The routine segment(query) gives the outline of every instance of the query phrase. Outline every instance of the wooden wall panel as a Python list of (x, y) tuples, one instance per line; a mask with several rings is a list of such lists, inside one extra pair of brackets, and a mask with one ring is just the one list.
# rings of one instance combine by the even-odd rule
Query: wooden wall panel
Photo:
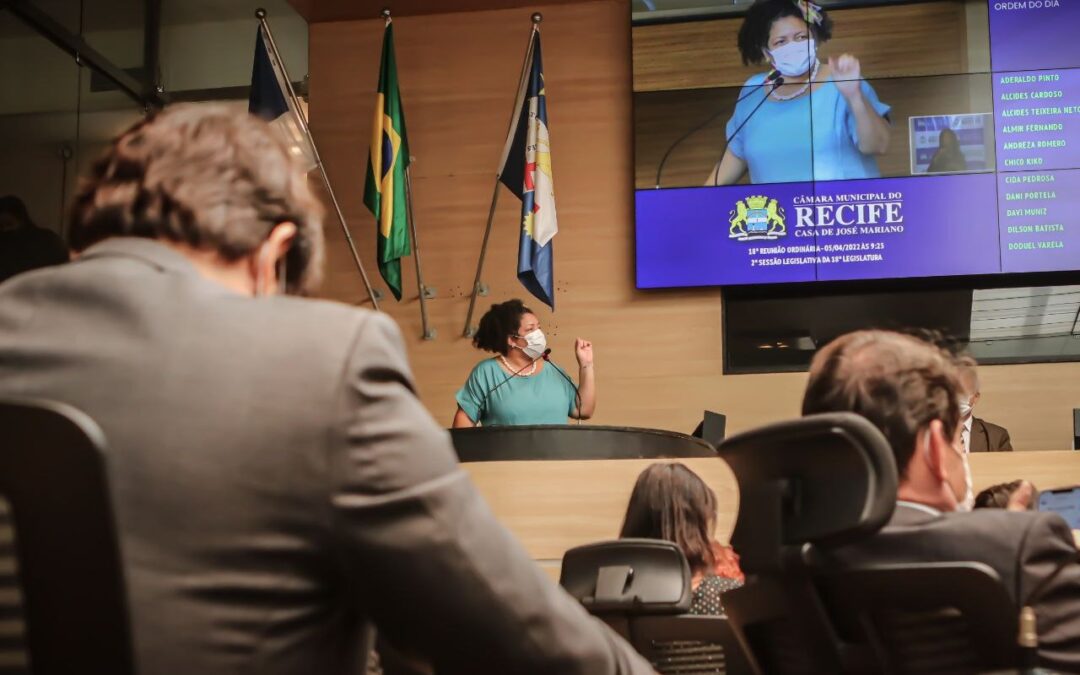
[[(395, 21), (395, 39), (414, 164), (416, 211), (428, 283), (439, 290), (430, 307), (437, 340), (422, 342), (412, 259), (405, 261), (406, 297), (400, 305), (389, 299), (383, 307), (397, 320), (405, 336), (422, 399), (437, 419), (448, 424), (454, 411), (454, 393), (480, 355), (460, 335), (498, 160), (534, 8), (544, 12), (543, 42), (560, 233), (554, 242), (558, 313), (539, 311), (559, 362), (572, 367), (572, 338), (579, 334), (596, 342), (599, 401), (596, 422), (690, 431), (705, 408), (727, 413), (731, 433), (798, 414), (805, 374), (722, 375), (720, 291), (716, 289), (654, 292), (635, 291), (633, 268), (633, 169), (629, 6), (626, 0), (597, 1), (529, 8), (401, 18)], [(368, 268), (374, 279), (374, 222), (361, 201), (383, 24), (381, 20), (312, 24), (310, 46), (312, 127)], [(981, 413), (1010, 429), (1020, 449), (1063, 449), (1071, 445), (1071, 407), (1080, 407), (1080, 364), (985, 367)], [(515, 276), (519, 203), (505, 191), (501, 197), (485, 278), (493, 293), (483, 303), (526, 295)], [(360, 304), (364, 294), (336, 222), (327, 221), (329, 267), (324, 291), (329, 297)]]

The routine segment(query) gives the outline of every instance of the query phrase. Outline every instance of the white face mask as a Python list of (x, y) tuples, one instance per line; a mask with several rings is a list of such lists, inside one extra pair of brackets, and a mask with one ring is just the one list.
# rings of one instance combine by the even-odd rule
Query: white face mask
[(523, 351), (527, 355), (534, 360), (542, 357), (547, 347), (546, 337), (540, 328), (538, 328), (520, 337), (527, 342), (525, 348), (515, 346)]
[(971, 403), (970, 399), (963, 399), (959, 401), (959, 408), (960, 414), (962, 419), (966, 419), (972, 413), (973, 407)]
[[(958, 453), (961, 457), (964, 469), (965, 488), (963, 498), (957, 498), (956, 512), (969, 512), (973, 510), (975, 502), (975, 495), (972, 488), (973, 482), (967, 453), (953, 447), (953, 451)], [(924, 446), (929, 457), (930, 449), (930, 431), (928, 428), (924, 434)], [(950, 482), (950, 490), (952, 489)]]
[(785, 77), (795, 77), (800, 76), (810, 71), (811, 65), (816, 58), (816, 44), (813, 38), (800, 42), (790, 42), (768, 52), (775, 68)]

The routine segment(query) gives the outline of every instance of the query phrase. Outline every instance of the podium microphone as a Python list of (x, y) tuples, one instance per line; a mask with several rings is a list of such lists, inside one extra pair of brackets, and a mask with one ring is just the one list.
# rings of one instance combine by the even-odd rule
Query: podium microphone
[[(478, 407), (479, 411), (477, 417), (481, 417), (481, 412), (485, 410), (485, 405), (490, 396), (497, 390), (509, 381), (516, 377), (526, 368), (534, 364), (541, 359), (547, 360), (552, 349), (547, 348), (539, 357), (532, 359), (529, 363), (515, 371), (494, 387), (487, 392), (482, 399)], [(479, 418), (475, 421), (479, 424)]]
[[(662, 172), (669, 157), (676, 148), (685, 140), (709, 124), (727, 110), (723, 108), (687, 132), (672, 143), (664, 154), (658, 166), (655, 183), (655, 189), (659, 189), (660, 185)], [(758, 87), (764, 87), (773, 86), (774, 89), (783, 84), (784, 79), (778, 70), (771, 70), (762, 84), (754, 87), (737, 99), (733, 107), (737, 105), (758, 90)], [(741, 124), (738, 130), (726, 141), (725, 147), (743, 126)], [(756, 107), (747, 118), (747, 120), (758, 110)], [(768, 92), (762, 101), (767, 100), (768, 95), (772, 92)]]
[(561, 368), (550, 359), (550, 354), (551, 350), (550, 348), (545, 351), (542, 358), (567, 380), (573, 389), (575, 394), (575, 405), (578, 410), (577, 424), (580, 425), (581, 421), (581, 399), (578, 386), (573, 381)]

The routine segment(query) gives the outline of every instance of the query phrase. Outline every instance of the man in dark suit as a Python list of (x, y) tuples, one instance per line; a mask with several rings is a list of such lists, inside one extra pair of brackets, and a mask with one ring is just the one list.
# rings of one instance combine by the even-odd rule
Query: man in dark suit
[(975, 361), (968, 357), (960, 359), (957, 364), (963, 389), (960, 406), (961, 418), (961, 441), (968, 452), (1013, 451), (1008, 431), (1003, 427), (975, 417), (973, 411), (981, 396), (981, 385)]
[(897, 506), (891, 521), (875, 536), (837, 551), (840, 560), (851, 564), (960, 561), (980, 561), (994, 568), (1019, 607), (1032, 606), (1037, 614), (1040, 658), (1044, 665), (1068, 672), (1080, 672), (1080, 562), (1068, 525), (1058, 514), (981, 509), (971, 513), (956, 513), (969, 489), (960, 442), (960, 377), (955, 360), (938, 348), (914, 337), (882, 331), (862, 331), (842, 336), (819, 351), (813, 361), (803, 403), (803, 414), (850, 410), (867, 418), (883, 432), (892, 448), (900, 474)]
[(278, 293), (306, 291), (317, 276), (322, 254), (321, 211), (300, 171), (264, 122), (219, 106), (176, 106), (124, 133), (98, 163), (74, 202), (69, 233), (80, 258), (68, 265), (29, 273), (0, 286), (0, 394), (57, 399), (81, 408), (101, 425), (108, 440), (108, 467), (130, 600), (137, 671), (143, 675), (251, 673), (270, 674), (355, 673), (362, 627), (370, 619), (394, 646), (433, 663), (439, 673), (652, 673), (634, 651), (553, 584), (493, 516), (458, 463), (448, 437), (418, 401), (399, 332), (387, 315)]
[(0, 198), (0, 282), (20, 273), (45, 266), (60, 264), (68, 261), (69, 256), (66, 248), (58, 235), (53, 231), (38, 227), (34, 224), (24, 203), (17, 197), (10, 195)]

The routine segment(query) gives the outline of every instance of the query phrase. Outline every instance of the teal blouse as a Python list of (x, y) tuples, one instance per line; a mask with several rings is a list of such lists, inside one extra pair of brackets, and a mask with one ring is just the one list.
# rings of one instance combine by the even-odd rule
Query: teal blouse
[(551, 363), (544, 363), (537, 373), (528, 377), (514, 377), (507, 381), (510, 376), (501, 368), (496, 359), (486, 359), (475, 366), (464, 385), (456, 394), (457, 403), (473, 422), (484, 426), (507, 425), (538, 425), (565, 424), (575, 405), (575, 392), (569, 381), (559, 373)]

